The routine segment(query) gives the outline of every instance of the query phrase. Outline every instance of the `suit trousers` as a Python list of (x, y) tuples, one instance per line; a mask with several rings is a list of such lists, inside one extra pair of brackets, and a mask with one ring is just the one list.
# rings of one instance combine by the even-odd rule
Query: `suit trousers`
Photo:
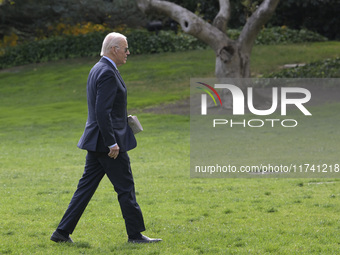
[(72, 234), (80, 218), (102, 179), (105, 174), (107, 175), (118, 195), (118, 199), (125, 222), (126, 230), (128, 235), (133, 235), (141, 232), (145, 230), (144, 222), (141, 210), (136, 200), (133, 177), (130, 166), (130, 160), (127, 152), (120, 152), (116, 159), (111, 158), (105, 153), (94, 152), (88, 151), (86, 158), (86, 162), (83, 175), (79, 181), (77, 188), (65, 213), (58, 227), (60, 229)]

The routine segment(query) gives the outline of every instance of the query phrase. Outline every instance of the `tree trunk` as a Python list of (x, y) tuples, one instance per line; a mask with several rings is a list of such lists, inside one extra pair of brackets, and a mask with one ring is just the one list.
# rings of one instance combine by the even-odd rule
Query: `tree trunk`
[[(195, 37), (209, 45), (214, 51), (216, 55), (215, 74), (218, 80), (225, 78), (246, 78), (250, 77), (250, 58), (252, 49), (257, 35), (274, 12), (280, 0), (264, 0), (254, 13), (248, 19), (237, 40), (232, 40), (226, 35), (228, 21), (230, 17), (230, 0), (219, 0), (220, 9), (212, 24), (210, 24), (188, 10), (171, 2), (158, 0), (136, 0), (139, 8), (145, 13), (156, 11), (166, 15), (177, 21), (181, 26), (183, 31)], [(224, 103), (223, 107), (228, 109), (232, 107), (232, 97), (229, 90), (225, 89), (220, 93)], [(263, 98), (258, 98), (254, 95), (255, 101), (264, 101)]]
[(239, 44), (235, 42), (231, 44), (222, 46), (215, 50), (216, 55), (215, 74), (217, 78), (241, 78), (250, 77), (250, 55), (246, 52), (242, 52), (241, 48)]
[(263, 26), (272, 15), (277, 7), (279, 0), (264, 0), (262, 3), (247, 21), (239, 37), (236, 41), (230, 40), (226, 34), (228, 20), (230, 17), (230, 0), (219, 0), (220, 10), (212, 24), (210, 24), (188, 10), (171, 2), (158, 0), (136, 0), (139, 8), (145, 13), (156, 11), (166, 15), (177, 21), (181, 26), (184, 32), (190, 34), (206, 43), (215, 51), (216, 57), (215, 74), (217, 78), (245, 78), (250, 77), (250, 58), (253, 45), (257, 35)]

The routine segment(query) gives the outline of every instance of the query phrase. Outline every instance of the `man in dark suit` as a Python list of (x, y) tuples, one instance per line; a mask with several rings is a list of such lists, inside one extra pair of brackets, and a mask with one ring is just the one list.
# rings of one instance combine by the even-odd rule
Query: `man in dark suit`
[(130, 53), (128, 47), (127, 41), (124, 35), (117, 33), (110, 33), (105, 38), (103, 42), (100, 61), (94, 65), (89, 74), (87, 84), (88, 117), (84, 132), (78, 144), (79, 148), (87, 150), (86, 162), (84, 172), (82, 177), (79, 181), (77, 188), (65, 213), (55, 232), (52, 235), (50, 239), (56, 242), (73, 242), (69, 235), (72, 234), (81, 216), (103, 177), (106, 174), (113, 185), (118, 197), (128, 236), (128, 242), (141, 243), (148, 243), (161, 241), (161, 239), (151, 239), (141, 234), (145, 229), (144, 222), (141, 210), (136, 201), (133, 178), (130, 166), (130, 161), (127, 152), (136, 147), (136, 140), (127, 120), (127, 93), (125, 83), (116, 68), (126, 63), (127, 57)]

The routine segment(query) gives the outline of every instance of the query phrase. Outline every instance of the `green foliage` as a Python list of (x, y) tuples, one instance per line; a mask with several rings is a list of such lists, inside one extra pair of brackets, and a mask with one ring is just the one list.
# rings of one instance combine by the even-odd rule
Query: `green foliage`
[(298, 30), (294, 30), (283, 27), (272, 27), (274, 28), (270, 28), (264, 29), (262, 30), (257, 37), (256, 42), (256, 44), (266, 44), (264, 45), (273, 44), (280, 44), (293, 43), (312, 42), (325, 41), (328, 39), (318, 34), (311, 31), (309, 31), (305, 29)]
[(165, 52), (171, 52), (189, 50), (198, 49), (202, 49), (207, 47), (206, 45), (195, 38), (187, 34), (182, 33), (176, 34), (171, 31), (161, 31), (157, 34), (148, 32), (144, 30), (136, 30), (129, 34), (128, 33), (128, 37), (129, 47), (134, 54), (156, 53)]
[[(13, 47), (8, 47), (3, 55), (0, 55), (0, 69), (25, 64), (43, 62), (54, 60), (88, 56), (97, 56), (100, 51), (103, 39), (109, 31), (99, 31), (82, 35), (66, 35), (62, 37), (52, 37), (44, 40), (34, 41)], [(172, 52), (197, 49), (202, 49), (207, 47), (204, 43), (189, 35), (182, 33), (175, 34), (173, 31), (160, 31), (158, 34), (144, 30), (130, 30), (123, 34), (127, 35), (130, 49), (133, 54), (142, 54), (166, 52)], [(315, 33), (305, 30), (293, 30), (283, 27), (276, 27), (263, 29), (258, 36), (255, 44), (281, 44), (316, 41), (325, 41), (327, 39)], [(229, 29), (228, 34), (232, 39), (236, 39), (241, 34), (239, 30)]]
[[(340, 20), (337, 15), (340, 11), (340, 1), (336, 0), (281, 0), (278, 5), (275, 13), (267, 23), (270, 26), (287, 26), (298, 30), (304, 28), (312, 31), (317, 32), (330, 39), (336, 39), (340, 38), (340, 31), (338, 28), (340, 25)], [(228, 27), (233, 28), (238, 28), (243, 26), (251, 15), (264, 0), (230, 0), (231, 10), (231, 16), (228, 23)], [(195, 13), (199, 12), (200, 16), (209, 22), (212, 22), (219, 10), (219, 0), (170, 0), (186, 8)]]
[[(0, 56), (0, 69), (8, 67), (32, 63), (44, 62), (53, 60), (89, 56), (97, 56), (100, 52), (103, 39), (109, 31), (100, 31), (82, 35), (66, 35), (62, 37), (52, 37), (44, 40), (34, 41), (13, 47), (6, 48), (4, 54)], [(206, 45), (190, 35), (184, 34), (176, 34), (170, 31), (161, 31), (158, 35), (142, 30), (133, 30), (124, 34), (128, 37), (129, 47), (133, 54), (158, 53), (171, 51), (171, 52), (196, 49), (201, 49), (206, 47)]]
[[(320, 35), (311, 31), (305, 29), (297, 30), (290, 29), (286, 27), (274, 27), (270, 28), (265, 28), (261, 30), (256, 39), (255, 44), (258, 45), (284, 44), (296, 43), (309, 42), (314, 42), (327, 41), (327, 38)], [(230, 29), (227, 33), (230, 37), (230, 38), (234, 39), (238, 38), (239, 34), (240, 34), (240, 30), (234, 29)]]
[(113, 27), (123, 24), (131, 26), (139, 26), (144, 20), (143, 15), (138, 8), (135, 0), (111, 0), (107, 1), (99, 0), (60, 0), (56, 1), (46, 0), (14, 0), (11, 4), (7, 0), (3, 6), (0, 5), (0, 25), (3, 25), (0, 29), (0, 38), (4, 32), (2, 29), (14, 29), (28, 37), (36, 37), (36, 30), (45, 30), (48, 26), (60, 21), (64, 21), (70, 24), (74, 24), (86, 22), (91, 22), (95, 24), (107, 24)]
[(308, 64), (304, 66), (299, 66), (292, 68), (269, 74), (267, 77), (272, 78), (340, 78), (340, 57), (318, 61)]
[(269, 22), (271, 26), (284, 25), (296, 29), (305, 28), (321, 34), (332, 40), (340, 38), (340, 32), (339, 28), (340, 24), (340, 20), (338, 17), (340, 10), (340, 1), (336, 0), (285, 0), (280, 2), (276, 10), (275, 14)]
[(0, 68), (4, 68), (14, 66), (32, 63), (44, 62), (52, 60), (97, 55), (100, 50), (104, 34), (103, 32), (98, 32), (89, 34), (76, 36), (68, 35), (61, 37), (54, 37), (38, 41), (33, 41), (13, 47), (8, 47), (5, 52), (0, 58)]

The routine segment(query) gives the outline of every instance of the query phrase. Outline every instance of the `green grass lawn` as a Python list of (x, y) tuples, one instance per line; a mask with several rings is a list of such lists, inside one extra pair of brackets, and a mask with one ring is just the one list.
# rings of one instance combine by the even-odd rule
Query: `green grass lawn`
[(284, 65), (286, 64), (307, 63), (313, 62), (324, 59), (329, 58), (334, 58), (340, 56), (339, 46), (340, 46), (339, 42), (334, 42), (319, 43), (321, 42), (305, 44), (287, 45), (275, 45), (268, 47), (264, 45), (255, 46), (252, 52), (251, 62), (251, 66), (252, 76), (271, 73), (276, 71)]
[[(212, 179), (190, 178), (190, 149), (189, 116), (149, 114), (143, 112), (144, 108), (189, 97), (189, 77), (208, 77), (214, 74), (214, 53), (209, 50), (130, 57), (127, 64), (119, 69), (129, 88), (129, 113), (137, 112), (145, 131), (137, 135), (138, 147), (130, 152), (131, 163), (136, 185), (137, 197), (145, 218), (148, 236), (163, 238), (163, 242), (151, 245), (140, 245), (128, 244), (124, 224), (116, 196), (109, 181), (104, 178), (73, 234), (74, 245), (53, 243), (48, 239), (59, 222), (68, 204), (83, 170), (86, 152), (77, 149), (76, 145), (84, 127), (87, 115), (85, 86), (88, 72), (97, 59), (93, 58), (70, 60), (14, 68), (0, 72), (0, 214), (0, 254), (186, 254), (337, 254), (340, 249), (340, 192), (338, 179), (244, 179)], [(257, 74), (270, 72), (286, 63), (311, 61), (339, 55), (340, 43), (329, 42), (304, 45), (268, 46), (256, 46), (253, 51), (252, 69)], [(323, 129), (338, 135), (337, 127), (332, 122), (324, 124)], [(328, 105), (317, 108), (320, 114), (329, 110)], [(234, 145), (243, 134), (238, 137), (230, 137), (230, 143)], [(274, 137), (273, 133), (262, 133), (262, 137)], [(290, 144), (282, 143), (282, 150)], [(320, 156), (328, 150), (319, 150)], [(285, 56), (284, 60), (279, 59), (279, 55)]]

